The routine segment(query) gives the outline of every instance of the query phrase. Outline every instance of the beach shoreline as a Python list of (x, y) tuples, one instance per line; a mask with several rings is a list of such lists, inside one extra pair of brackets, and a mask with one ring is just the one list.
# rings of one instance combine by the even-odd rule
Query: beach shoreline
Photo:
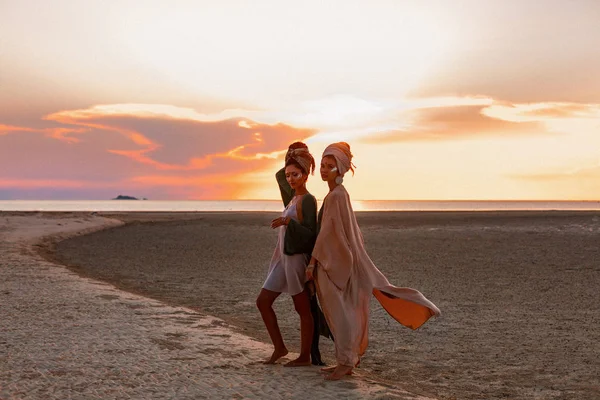
[[(47, 261), (38, 252), (51, 244), (118, 226), (123, 222), (85, 213), (40, 214), (36, 213), (9, 215), (0, 212), (0, 314), (3, 324), (0, 328), (0, 399), (50, 398), (167, 398), (194, 399), (224, 397), (231, 398), (302, 398), (308, 391), (320, 398), (362, 398), (429, 399), (377, 381), (359, 372), (355, 378), (324, 385), (317, 367), (289, 369), (281, 365), (265, 366), (261, 362), (270, 352), (270, 346), (239, 333), (222, 319), (117, 289), (109, 283), (73, 273), (62, 265)], [(288, 358), (298, 355), (291, 352)]]
[[(586, 211), (500, 212), (358, 212), (357, 216), (370, 255), (393, 284), (417, 288), (440, 307), (443, 315), (414, 333), (391, 322), (381, 310), (372, 307), (370, 345), (361, 365), (361, 372), (384, 382), (393, 382), (412, 392), (440, 398), (573, 398), (600, 393), (598, 362), (588, 357), (597, 348), (600, 308), (591, 284), (598, 278), (599, 270), (595, 261), (600, 258), (595, 239), (600, 231), (600, 213)], [(84, 275), (111, 282), (124, 289), (217, 316), (238, 327), (238, 331), (264, 342), (269, 342), (254, 305), (273, 246), (274, 233), (264, 226), (278, 213), (262, 212), (232, 213), (101, 213), (127, 223), (123, 227), (58, 243), (56, 257)], [(289, 301), (282, 299), (276, 306), (283, 334), (292, 349), (297, 347), (297, 322)], [(322, 338), (322, 349), (328, 362), (332, 362), (333, 346)], [(119, 254), (120, 258), (106, 257), (107, 251)], [(569, 321), (570, 329), (564, 328), (564, 320)], [(235, 297), (225, 291), (235, 290)]]

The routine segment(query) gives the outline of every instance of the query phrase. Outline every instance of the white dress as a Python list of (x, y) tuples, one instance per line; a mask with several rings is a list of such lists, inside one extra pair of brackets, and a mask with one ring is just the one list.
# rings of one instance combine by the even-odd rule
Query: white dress
[[(270, 264), (267, 277), (263, 285), (264, 289), (280, 293), (288, 293), (293, 296), (299, 294), (304, 290), (307, 279), (305, 269), (310, 259), (309, 255), (303, 254), (286, 255), (283, 251), (284, 247), (284, 241), (287, 225), (283, 225), (278, 228), (278, 240)], [(282, 216), (291, 218), (298, 222), (296, 204), (298, 198), (303, 196), (295, 196), (284, 210)]]

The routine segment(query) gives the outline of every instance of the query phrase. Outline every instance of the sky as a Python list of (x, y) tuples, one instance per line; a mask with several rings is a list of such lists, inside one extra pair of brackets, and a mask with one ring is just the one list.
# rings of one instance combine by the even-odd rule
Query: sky
[[(344, 140), (351, 145), (357, 172), (344, 178), (353, 200), (600, 200), (600, 2), (593, 0), (453, 0), (288, 1), (120, 0), (0, 0), (0, 200), (104, 200), (123, 194), (155, 200), (275, 199), (280, 195), (273, 175), (283, 166), (286, 147), (297, 139), (307, 143), (318, 164), (327, 144)], [(329, 189), (317, 174), (309, 178), (308, 189), (322, 200)]]

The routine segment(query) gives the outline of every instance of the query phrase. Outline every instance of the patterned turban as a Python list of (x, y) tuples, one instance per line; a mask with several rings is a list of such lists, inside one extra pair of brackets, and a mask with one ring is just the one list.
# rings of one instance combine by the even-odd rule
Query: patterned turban
[(311, 173), (311, 166), (314, 173), (314, 166), (315, 166), (313, 157), (310, 153), (307, 148), (298, 148), (289, 151), (287, 159), (292, 159), (296, 161), (301, 167), (304, 173), (308, 174)]

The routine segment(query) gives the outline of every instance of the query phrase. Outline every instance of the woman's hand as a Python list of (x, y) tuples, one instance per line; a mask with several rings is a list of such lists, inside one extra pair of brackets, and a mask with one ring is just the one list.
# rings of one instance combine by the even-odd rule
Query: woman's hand
[(279, 217), (275, 219), (274, 219), (271, 224), (271, 228), (275, 229), (283, 225), (288, 225), (289, 223), (290, 218), (288, 217)]
[(313, 280), (314, 278), (314, 273), (315, 265), (313, 264), (309, 264), (306, 268), (306, 276), (309, 281)]

